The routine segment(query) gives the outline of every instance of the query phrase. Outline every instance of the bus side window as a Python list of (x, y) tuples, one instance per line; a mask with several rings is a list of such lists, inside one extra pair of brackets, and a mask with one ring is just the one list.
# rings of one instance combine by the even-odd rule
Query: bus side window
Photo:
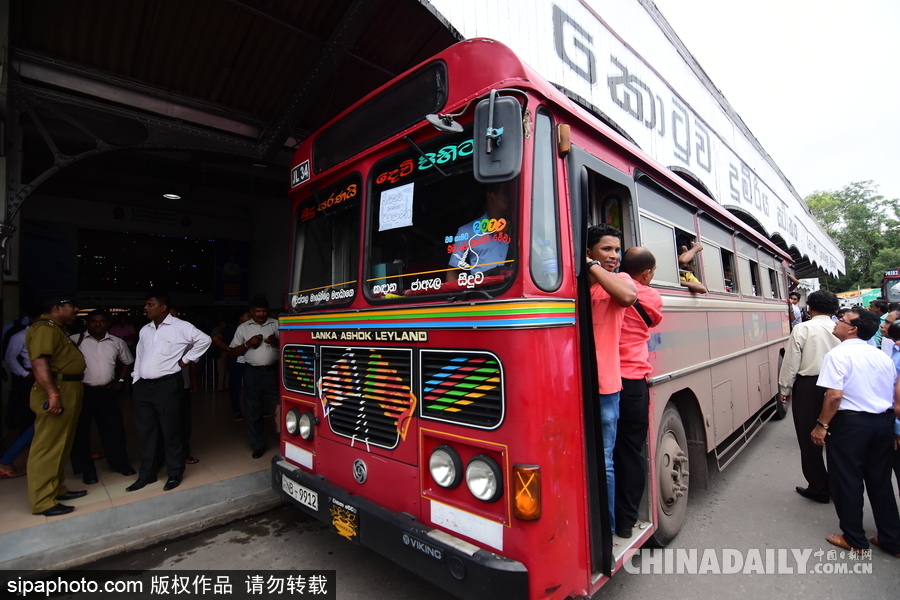
[(739, 275), (744, 295), (753, 296), (760, 296), (758, 267), (757, 262), (739, 255), (738, 260)]
[(784, 299), (784, 297), (781, 286), (781, 280), (779, 277), (779, 272), (775, 270), (770, 269), (769, 273), (771, 284), (772, 293), (772, 297), (776, 299)]
[(703, 242), (703, 267), (704, 279), (706, 286), (710, 291), (721, 292), (726, 292), (730, 291), (730, 285), (726, 285), (722, 261), (723, 257), (721, 248), (705, 240)]
[(550, 116), (540, 109), (537, 115), (535, 130), (535, 151), (533, 175), (530, 268), (533, 280), (540, 289), (547, 291), (554, 291), (559, 286), (559, 240), (557, 218), (558, 212), (555, 193), (553, 131)]
[(761, 297), (768, 299), (773, 297), (771, 285), (771, 278), (769, 274), (772, 270), (765, 266), (760, 266), (760, 271)]
[(678, 286), (679, 282), (677, 255), (675, 249), (675, 231), (673, 227), (660, 223), (641, 214), (640, 218), (641, 230), (641, 245), (651, 251), (655, 257), (657, 266), (654, 278), (654, 282), (671, 285)]
[(738, 285), (738, 281), (735, 277), (735, 271), (734, 254), (730, 251), (723, 248), (721, 250), (721, 257), (723, 272), (725, 287), (725, 292), (738, 293), (740, 289)]

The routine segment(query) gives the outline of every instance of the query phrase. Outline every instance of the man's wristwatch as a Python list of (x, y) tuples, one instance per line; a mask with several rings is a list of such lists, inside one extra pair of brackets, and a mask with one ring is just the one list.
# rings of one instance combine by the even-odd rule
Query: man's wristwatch
[(592, 266), (601, 264), (600, 261), (596, 260), (593, 260), (587, 263), (587, 267), (589, 270)]

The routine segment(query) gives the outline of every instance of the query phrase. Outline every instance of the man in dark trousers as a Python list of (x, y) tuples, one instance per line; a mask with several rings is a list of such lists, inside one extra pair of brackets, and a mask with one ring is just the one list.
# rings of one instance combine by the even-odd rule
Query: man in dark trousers
[(172, 490), (180, 485), (184, 469), (184, 440), (181, 413), (184, 386), (181, 371), (186, 364), (195, 363), (206, 352), (211, 338), (187, 322), (170, 315), (171, 300), (167, 294), (153, 292), (145, 297), (144, 314), (150, 321), (140, 332), (133, 375), (133, 410), (141, 451), (139, 478), (126, 491), (136, 491), (157, 480), (154, 464), (161, 430), (168, 477), (164, 490)]
[[(874, 312), (855, 307), (847, 311), (835, 325), (834, 335), (842, 342), (825, 356), (817, 384), (827, 389), (822, 410), (810, 435), (817, 445), (825, 445), (829, 472), (829, 489), (839, 520), (842, 533), (826, 536), (828, 542), (851, 552), (869, 548), (869, 542), (900, 558), (900, 519), (891, 481), (891, 463), (895, 442), (893, 430), (895, 416), (900, 418), (900, 400), (895, 399), (894, 388), (896, 374), (893, 362), (885, 353), (867, 343), (879, 328), (879, 318)], [(877, 528), (877, 535), (867, 540), (863, 526), (863, 491), (865, 485)]]
[(835, 324), (830, 317), (838, 310), (839, 302), (834, 293), (826, 290), (819, 290), (808, 295), (807, 305), (812, 318), (794, 327), (786, 347), (779, 375), (779, 402), (785, 403), (792, 399), (791, 409), (800, 452), (802, 473), (807, 481), (807, 487), (796, 486), (797, 493), (816, 502), (829, 503), (828, 476), (821, 446), (814, 444), (809, 435), (820, 413), (826, 390), (816, 385), (825, 355), (841, 342), (833, 334)]
[(624, 312), (619, 344), (622, 381), (619, 416), (614, 452), (616, 529), (614, 534), (623, 538), (630, 538), (638, 515), (638, 510), (645, 486), (646, 462), (643, 453), (649, 426), (649, 391), (647, 379), (652, 370), (649, 360), (649, 350), (650, 328), (658, 326), (662, 319), (662, 298), (657, 291), (649, 287), (656, 268), (655, 256), (648, 249), (640, 247), (632, 247), (625, 252), (621, 262), (620, 271), (632, 276), (637, 292), (637, 301)]
[(73, 444), (75, 431), (82, 405), (83, 391), (82, 381), (85, 368), (84, 358), (67, 335), (64, 328), (74, 322), (78, 310), (76, 301), (72, 296), (57, 295), (45, 301), (46, 312), (27, 330), (26, 345), (36, 384), (32, 388), (30, 396), (30, 408), (36, 414), (35, 430), (27, 465), (28, 492), (33, 514), (56, 516), (70, 513), (75, 508), (59, 503), (85, 496), (87, 491), (69, 491), (64, 484), (64, 468)]
[(251, 320), (242, 323), (237, 329), (230, 345), (230, 356), (235, 357), (243, 356), (245, 361), (244, 382), (244, 417), (253, 459), (260, 458), (266, 452), (267, 436), (263, 422), (264, 413), (273, 412), (277, 423), (280, 416), (277, 410), (278, 402), (278, 324), (276, 320), (269, 317), (269, 306), (266, 299), (258, 298), (251, 303)]
[(237, 323), (228, 325), (219, 333), (212, 336), (212, 343), (228, 354), (226, 364), (229, 382), (229, 393), (232, 411), (236, 421), (243, 421), (243, 412), (241, 406), (241, 392), (243, 388), (243, 375), (245, 363), (243, 356), (236, 358), (230, 355), (230, 345), (239, 326), (252, 319), (249, 311), (242, 311), (238, 316)]
[[(98, 482), (97, 472), (91, 455), (91, 423), (95, 421), (109, 466), (115, 471), (125, 476), (133, 476), (135, 472), (128, 460), (123, 419), (117, 396), (131, 370), (134, 359), (124, 340), (108, 333), (110, 324), (109, 314), (96, 309), (87, 315), (87, 332), (70, 336), (84, 356), (87, 367), (84, 378), (84, 401), (76, 432), (72, 453), (72, 466), (75, 473), (82, 473), (84, 483), (90, 485)], [(117, 360), (119, 365), (117, 374)]]

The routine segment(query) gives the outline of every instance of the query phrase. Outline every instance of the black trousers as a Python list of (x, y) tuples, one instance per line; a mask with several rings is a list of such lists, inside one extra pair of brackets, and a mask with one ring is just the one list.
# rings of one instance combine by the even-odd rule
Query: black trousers
[(828, 475), (824, 461), (823, 448), (813, 443), (810, 437), (811, 433), (816, 426), (816, 422), (821, 412), (826, 389), (815, 384), (819, 376), (797, 376), (792, 392), (791, 407), (795, 430), (800, 452), (801, 466), (803, 474), (808, 483), (808, 491), (817, 494), (828, 494)]
[(154, 468), (155, 458), (160, 442), (159, 434), (163, 445), (168, 477), (182, 477), (184, 469), (184, 426), (182, 422), (182, 411), (184, 388), (181, 373), (152, 380), (139, 379), (133, 386), (133, 411), (141, 452), (141, 462), (138, 476), (142, 479), (154, 479), (157, 474)]
[(266, 449), (268, 436), (264, 426), (263, 417), (264, 413), (273, 411), (278, 402), (278, 373), (277, 364), (266, 368), (255, 367), (248, 364), (244, 366), (244, 416), (249, 444), (254, 451), (262, 451)]
[(181, 421), (183, 426), (184, 460), (191, 456), (190, 441), (192, 430), (192, 393), (190, 388), (184, 388), (182, 392), (181, 417)]
[(91, 443), (90, 439), (92, 420), (96, 421), (98, 431), (109, 466), (113, 471), (120, 472), (129, 467), (122, 414), (117, 398), (117, 392), (114, 388), (84, 385), (84, 397), (71, 454), (71, 463), (75, 474), (97, 475), (94, 460), (90, 457)]
[(852, 548), (865, 549), (870, 547), (863, 526), (863, 488), (865, 487), (875, 520), (879, 541), (883, 548), (893, 554), (900, 553), (900, 516), (894, 496), (891, 478), (891, 470), (893, 455), (893, 412), (878, 414), (839, 410), (831, 422), (825, 446), (829, 469), (829, 488), (845, 539)]
[(649, 390), (645, 380), (634, 380), (622, 379), (623, 388), (620, 394), (619, 419), (617, 424), (616, 441), (614, 448), (615, 492), (615, 521), (618, 529), (633, 527), (637, 519), (639, 506), (644, 492), (646, 476), (646, 459), (643, 454), (649, 426)]
[(241, 399), (240, 397), (243, 384), (244, 363), (238, 363), (235, 358), (227, 360), (227, 368), (229, 376), (229, 393), (232, 411), (235, 417), (242, 416)]

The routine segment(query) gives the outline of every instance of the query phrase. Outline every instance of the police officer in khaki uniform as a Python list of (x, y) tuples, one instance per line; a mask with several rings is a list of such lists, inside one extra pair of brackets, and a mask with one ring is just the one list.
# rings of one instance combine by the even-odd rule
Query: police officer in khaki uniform
[(86, 495), (87, 491), (69, 491), (64, 484), (64, 469), (71, 450), (83, 398), (82, 380), (85, 369), (84, 357), (65, 332), (65, 327), (73, 322), (78, 311), (76, 300), (71, 296), (58, 295), (48, 299), (44, 304), (46, 311), (29, 329), (26, 335), (26, 346), (36, 382), (30, 392), (30, 408), (36, 414), (35, 433), (27, 464), (27, 476), (29, 495), (33, 513), (48, 516), (56, 516), (70, 513), (75, 507), (60, 504), (59, 500), (71, 500)]

